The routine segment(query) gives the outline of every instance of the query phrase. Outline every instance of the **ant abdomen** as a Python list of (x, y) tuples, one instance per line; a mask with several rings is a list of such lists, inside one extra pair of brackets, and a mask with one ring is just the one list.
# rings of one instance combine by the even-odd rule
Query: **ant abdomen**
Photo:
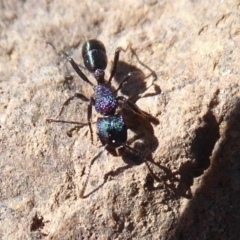
[(98, 69), (105, 70), (107, 66), (107, 59), (106, 50), (102, 42), (99, 41), (95, 39), (93, 39), (88, 41), (83, 45), (82, 50), (82, 56), (84, 60), (84, 63), (86, 67), (89, 71), (93, 73)]
[(123, 119), (122, 115), (118, 114), (104, 118), (98, 118), (96, 125), (97, 127), (97, 133), (99, 137), (99, 138), (103, 145), (107, 145), (114, 148), (117, 148), (124, 145), (127, 140), (127, 127)]

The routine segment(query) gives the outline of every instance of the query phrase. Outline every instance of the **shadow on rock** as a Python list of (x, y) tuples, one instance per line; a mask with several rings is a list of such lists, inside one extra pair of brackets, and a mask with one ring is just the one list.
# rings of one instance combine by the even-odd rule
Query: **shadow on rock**
[[(224, 115), (223, 125), (225, 130), (222, 134), (213, 151), (211, 161), (211, 166), (201, 182), (201, 186), (197, 189), (193, 197), (188, 204), (183, 213), (176, 223), (174, 231), (169, 235), (165, 237), (172, 240), (179, 239), (240, 239), (240, 233), (239, 229), (240, 221), (239, 217), (240, 215), (240, 146), (240, 100), (234, 97), (227, 107), (229, 112)], [(195, 164), (200, 167), (200, 170), (196, 170), (192, 176), (198, 176), (209, 165), (209, 161), (205, 159), (210, 154), (210, 150), (215, 140), (219, 136), (219, 132), (215, 126), (215, 121), (212, 115), (207, 114), (204, 120), (209, 122), (213, 129), (211, 132), (208, 127), (204, 130), (199, 130), (201, 134), (196, 139), (192, 147), (196, 159)], [(206, 148), (200, 151), (204, 144), (204, 137), (206, 134)], [(189, 168), (185, 173), (193, 170)], [(196, 144), (199, 142), (198, 147)]]

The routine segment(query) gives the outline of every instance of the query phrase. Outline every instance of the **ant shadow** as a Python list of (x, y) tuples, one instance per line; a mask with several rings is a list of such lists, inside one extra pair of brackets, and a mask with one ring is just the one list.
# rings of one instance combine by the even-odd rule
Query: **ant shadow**
[[(158, 140), (154, 134), (154, 130), (151, 123), (155, 125), (159, 124), (159, 120), (147, 113), (145, 114), (149, 115), (149, 119), (142, 116), (136, 113), (130, 108), (125, 104), (120, 105), (120, 111), (127, 126), (135, 135), (127, 140), (127, 145), (133, 144), (132, 148), (136, 151), (134, 152), (129, 149), (125, 147), (122, 147), (117, 150), (107, 147), (108, 153), (114, 156), (121, 156), (123, 161), (128, 165), (124, 166), (111, 171), (105, 174), (103, 178), (103, 182), (96, 188), (89, 193), (85, 194), (83, 198), (86, 198), (103, 187), (110, 177), (116, 177), (124, 171), (137, 165), (141, 165), (147, 161), (150, 162), (160, 168), (166, 169), (160, 165), (155, 163), (152, 157), (152, 152), (154, 152), (159, 145)], [(120, 61), (119, 60), (116, 75), (115, 73), (114, 78), (117, 83), (121, 83), (122, 79), (129, 73), (134, 71), (134, 73), (126, 84), (124, 84), (120, 91), (123, 94), (128, 97), (131, 102), (136, 103), (137, 100), (141, 98), (157, 95), (161, 93), (160, 88), (153, 83), (156, 81), (156, 75), (154, 71), (150, 70), (152, 72), (146, 77), (142, 70), (133, 65)], [(149, 169), (151, 177), (158, 181), (162, 181), (155, 174), (151, 169)], [(148, 94), (141, 96), (150, 87), (154, 87), (154, 93)], [(146, 79), (152, 76), (152, 83), (148, 87)], [(143, 154), (141, 156), (136, 153), (138, 152)]]
[(209, 109), (200, 121), (199, 127), (195, 130), (195, 134), (190, 147), (190, 156), (189, 156), (192, 160), (185, 163), (180, 167), (178, 171), (173, 173), (171, 170), (163, 166), (157, 166), (162, 169), (165, 174), (161, 176), (163, 186), (155, 187), (154, 189), (152, 181), (148, 185), (149, 190), (158, 190), (164, 186), (167, 193), (168, 197), (175, 199), (182, 197), (189, 199), (193, 198), (191, 191), (191, 187), (193, 184), (194, 178), (201, 176), (208, 167), (209, 169), (211, 156), (213, 152), (215, 146), (217, 142), (220, 138), (220, 133), (219, 126), (222, 120), (222, 119), (217, 120), (212, 111), (212, 109), (217, 103), (215, 97), (219, 94), (216, 92), (214, 97), (211, 101), (209, 105)]
[[(236, 96), (231, 96), (224, 101), (224, 106), (221, 111), (221, 135), (215, 147), (211, 157), (211, 165), (201, 181), (201, 183), (192, 199), (186, 206), (174, 225), (174, 230), (170, 235), (168, 234), (166, 238), (170, 240), (181, 239), (240, 239), (240, 234), (239, 227), (240, 221), (239, 217), (240, 213), (239, 209), (240, 197), (239, 173), (240, 167), (239, 154), (240, 144), (240, 127), (239, 123), (240, 111), (240, 99)], [(226, 90), (228, 93), (232, 90)]]
[[(135, 66), (127, 63), (123, 61), (119, 61), (118, 63), (118, 67), (115, 75), (114, 78), (117, 83), (120, 83), (122, 80), (128, 73), (132, 72), (136, 73), (131, 76), (131, 78), (127, 83), (122, 86), (121, 90), (122, 94), (128, 96), (130, 101), (134, 102), (134, 103), (141, 98), (143, 98), (157, 95), (161, 93), (161, 89), (156, 85), (153, 83), (157, 80), (157, 76), (155, 72), (150, 68), (143, 63), (137, 58), (138, 62), (151, 72), (147, 76), (143, 73), (144, 72)], [(144, 94), (149, 87), (154, 87), (154, 93), (148, 94)], [(148, 87), (147, 85), (149, 80), (145, 81), (152, 76), (152, 82)], [(132, 53), (136, 56), (137, 56), (135, 52)]]
[[(134, 73), (129, 80), (121, 89), (121, 93), (127, 96), (131, 102), (136, 103), (138, 99), (161, 94), (161, 89), (157, 86), (153, 84), (157, 79), (156, 73), (147, 66), (140, 61), (134, 51), (135, 58), (136, 56), (139, 63), (150, 71), (150, 74), (146, 76), (142, 70), (133, 65), (120, 61), (118, 62), (118, 66), (117, 71), (114, 78), (117, 83), (120, 83), (123, 78), (130, 72), (134, 72)], [(140, 152), (145, 152), (148, 159), (152, 159), (152, 152), (154, 152), (158, 146), (158, 140), (154, 134), (154, 130), (152, 124), (157, 125), (159, 124), (159, 120), (152, 116), (148, 119), (134, 112), (127, 106), (123, 105), (121, 108), (121, 112), (128, 128), (132, 131), (135, 135), (127, 140), (127, 143), (130, 144), (134, 143), (134, 149)], [(136, 156), (136, 154), (127, 149), (124, 149), (122, 156), (123, 161), (129, 165), (138, 165), (143, 163), (144, 161), (141, 156)], [(154, 87), (154, 93), (144, 95), (148, 88)], [(140, 139), (140, 142), (136, 141)], [(148, 82), (151, 81), (151, 84)]]
[[(127, 165), (116, 169), (105, 174), (103, 179), (103, 183), (83, 197), (86, 198), (99, 189), (104, 186), (110, 176), (115, 177), (131, 167), (148, 162), (160, 169), (161, 173), (156, 173), (149, 167), (150, 174), (146, 178), (146, 187), (150, 190), (154, 191), (164, 187), (167, 192), (167, 194), (173, 198), (185, 197), (189, 199), (192, 198), (191, 187), (193, 184), (194, 178), (201, 176), (206, 169), (210, 166), (210, 160), (211, 154), (216, 143), (220, 137), (219, 128), (219, 123), (212, 112), (212, 108), (217, 104), (214, 97), (207, 112), (202, 118), (199, 127), (195, 132), (195, 136), (191, 144), (190, 153), (192, 161), (187, 162), (182, 165), (177, 172), (173, 173), (169, 168), (161, 165), (152, 158), (152, 154), (157, 148), (159, 144), (158, 140), (154, 134), (154, 130), (152, 124), (155, 125), (159, 124), (158, 119), (153, 117), (146, 118), (136, 113), (123, 103), (120, 109), (122, 115), (127, 126), (135, 135), (127, 140), (127, 144), (129, 145), (133, 144), (133, 148), (136, 152), (134, 152), (127, 148), (123, 148), (119, 149), (119, 154), (114, 150), (107, 147), (107, 151), (114, 156), (120, 155)], [(153, 83), (156, 81), (156, 74), (148, 67), (140, 62), (145, 67), (152, 72), (147, 76), (145, 76), (144, 72), (135, 66), (119, 60), (116, 75), (115, 73), (114, 78), (117, 83), (121, 83), (122, 79), (129, 73), (134, 72), (134, 73), (126, 84), (121, 88), (120, 92), (128, 97), (128, 99), (134, 103), (141, 98), (157, 95), (161, 93), (161, 89)], [(146, 90), (151, 87), (155, 89), (154, 93), (145, 94)], [(154, 187), (153, 182), (154, 179), (162, 183), (159, 187)], [(148, 84), (150, 76), (152, 79), (152, 84)], [(141, 156), (135, 153), (137, 152), (143, 153)]]

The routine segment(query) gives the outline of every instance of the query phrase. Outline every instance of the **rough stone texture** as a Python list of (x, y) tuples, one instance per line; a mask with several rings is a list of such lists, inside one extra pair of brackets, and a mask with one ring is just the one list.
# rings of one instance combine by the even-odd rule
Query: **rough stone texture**
[[(220, 1), (157, 1), (153, 0), (137, 1), (64, 1), (0, 1), (0, 113), (0, 171), (1, 177), (0, 200), (0, 239), (185, 239), (240, 239), (240, 101), (239, 97), (240, 71), (240, 2), (236, 0)], [(144, 89), (151, 83), (152, 77), (142, 78), (150, 73), (129, 51), (122, 53), (116, 80), (119, 80), (131, 70), (138, 70), (141, 74), (132, 78), (120, 93), (130, 97), (139, 92), (144, 96), (136, 102), (140, 108), (158, 118), (160, 124), (155, 125), (125, 110), (129, 123), (129, 138), (134, 139), (134, 131), (142, 137), (130, 145), (155, 161), (150, 165), (161, 182), (154, 182), (145, 165), (129, 165), (129, 160), (135, 158), (129, 152), (117, 157), (105, 152), (93, 165), (86, 193), (87, 197), (82, 200), (79, 196), (90, 160), (99, 150), (101, 144), (95, 135), (92, 145), (87, 125), (74, 134), (70, 139), (65, 132), (73, 126), (54, 123), (46, 124), (46, 118), (55, 117), (64, 101), (77, 91), (91, 97), (92, 89), (77, 76), (64, 58), (60, 57), (45, 41), (50, 42), (59, 49), (64, 49), (82, 65), (81, 46), (89, 38), (98, 38), (105, 44), (109, 59), (106, 75), (108, 75), (116, 46), (126, 48), (130, 41), (140, 60), (156, 72), (157, 76), (155, 87), (151, 87), (144, 93)], [(85, 122), (87, 105), (79, 101), (73, 101), (63, 113), (62, 119)], [(93, 122), (97, 118), (94, 111)], [(88, 74), (89, 78), (94, 81), (93, 77)]]

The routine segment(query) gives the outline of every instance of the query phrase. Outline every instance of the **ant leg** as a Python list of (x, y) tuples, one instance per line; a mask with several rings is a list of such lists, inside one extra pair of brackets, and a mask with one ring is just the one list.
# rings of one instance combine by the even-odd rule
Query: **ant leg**
[(69, 104), (74, 98), (78, 98), (82, 100), (82, 101), (89, 102), (90, 100), (82, 94), (78, 93), (75, 93), (72, 97), (68, 98), (63, 104), (61, 109), (57, 117), (57, 118), (60, 117), (60, 116), (62, 113), (65, 107), (69, 105)]
[[(66, 100), (63, 105), (57, 117), (56, 118), (60, 117), (65, 107), (69, 105), (69, 104), (74, 98), (78, 98), (84, 101), (88, 101), (89, 102), (88, 107), (88, 111), (87, 115), (88, 123), (90, 131), (91, 137), (91, 141), (93, 144), (93, 133), (91, 124), (92, 116), (92, 105), (94, 104), (94, 100), (92, 97), (90, 100), (82, 94), (78, 93), (75, 93), (74, 96), (71, 97)], [(79, 125), (80, 123), (80, 126), (77, 126), (71, 129), (67, 132), (67, 134), (70, 138), (72, 136), (72, 132), (75, 130), (77, 130), (86, 125), (87, 124), (85, 124), (78, 122), (68, 121), (53, 119), (47, 119), (45, 120), (49, 123), (54, 122), (66, 123), (77, 124)]]
[(76, 126), (73, 128), (67, 131), (67, 135), (70, 137), (72, 137), (72, 133), (74, 130), (78, 130), (83, 127), (89, 124), (85, 123), (83, 123), (72, 121), (59, 120), (55, 119), (46, 119), (46, 122), (49, 123), (55, 122), (64, 123), (72, 124), (76, 124), (79, 126)]
[(121, 81), (118, 87), (113, 93), (115, 94), (122, 88), (125, 83), (127, 83), (127, 82), (131, 76), (135, 73), (137, 72), (131, 72), (127, 74)]
[(157, 79), (157, 75), (155, 71), (153, 70), (148, 66), (141, 61), (137, 55), (135, 51), (130, 44), (130, 49), (132, 53), (132, 55), (134, 55), (139, 63), (140, 64), (151, 72), (150, 73), (146, 78), (151, 77), (149, 76), (153, 76), (153, 80), (154, 78), (153, 82), (155, 82)]
[[(68, 136), (68, 137), (72, 137), (72, 132), (75, 131), (79, 131), (79, 129), (80, 129), (84, 126), (78, 126), (80, 125), (76, 126), (72, 128), (66, 132)], [(87, 125), (87, 124), (86, 123), (86, 125)]]
[(123, 47), (118, 47), (115, 51), (114, 60), (111, 71), (111, 74), (109, 78), (108, 82), (111, 83), (112, 79), (113, 78), (115, 74), (117, 69), (117, 65), (119, 60), (119, 56), (121, 51), (126, 52), (128, 49), (130, 44), (129, 44), (126, 49), (121, 48)]
[(54, 45), (52, 43), (48, 42), (45, 42), (48, 44), (55, 50), (58, 55), (64, 55), (70, 63), (71, 64), (73, 68), (81, 79), (89, 84), (93, 87), (94, 87), (94, 84), (91, 82), (90, 81), (86, 76), (81, 70), (77, 64), (72, 57), (69, 56), (65, 51), (56, 49)]
[(55, 122), (62, 123), (77, 124), (83, 126), (89, 125), (87, 124), (89, 123), (84, 123), (72, 121), (59, 120), (55, 119), (48, 118), (47, 120), (46, 118), (46, 122), (49, 123)]
[(91, 123), (92, 119), (92, 107), (95, 103), (94, 99), (92, 96), (88, 105), (87, 116), (89, 128), (90, 129), (91, 139), (92, 145), (93, 143), (93, 132)]
[(76, 62), (74, 61), (72, 57), (71, 57), (65, 53), (63, 54), (65, 55), (72, 66), (73, 68), (76, 72), (80, 78), (89, 84), (93, 87), (94, 87), (94, 84), (91, 82), (90, 81), (86, 76), (80, 69)]
[(161, 179), (160, 179), (155, 175), (150, 167), (150, 166), (147, 159), (143, 156), (143, 154), (129, 146), (130, 145), (124, 144), (123, 147), (124, 147), (135, 153), (137, 155), (141, 157), (144, 161), (144, 162), (146, 165), (148, 169), (148, 170), (155, 181), (156, 180), (157, 182), (161, 182)]
[(118, 96), (117, 99), (118, 101), (122, 101), (122, 102), (127, 104), (132, 110), (134, 112), (145, 118), (146, 118), (154, 122), (158, 121), (157, 120), (156, 118), (145, 112), (140, 109), (139, 109), (137, 105), (133, 103), (123, 96)]
[(91, 160), (87, 174), (85, 182), (84, 182), (82, 190), (80, 192), (80, 198), (84, 198), (84, 193), (86, 189), (89, 179), (91, 168), (96, 159), (98, 159), (106, 149), (108, 145), (106, 143), (106, 145), (102, 147), (102, 148), (95, 157)]
[[(153, 78), (153, 79), (150, 85), (146, 87), (144, 92), (141, 94), (135, 95), (137, 96), (132, 96), (132, 100), (133, 99), (137, 98), (136, 99), (134, 102), (143, 97), (146, 91), (151, 87), (154, 86), (154, 84), (157, 79), (157, 75), (155, 71), (151, 69), (151, 68), (141, 61), (135, 51), (132, 47), (131, 45), (130, 48), (132, 55), (134, 55), (140, 65), (141, 65), (145, 68), (150, 71), (150, 74), (149, 74), (143, 78), (145, 79), (149, 78), (151, 75)], [(155, 90), (158, 92), (161, 92), (161, 89), (155, 85)], [(145, 95), (146, 96), (150, 96), (154, 94), (147, 94), (149, 95)]]

